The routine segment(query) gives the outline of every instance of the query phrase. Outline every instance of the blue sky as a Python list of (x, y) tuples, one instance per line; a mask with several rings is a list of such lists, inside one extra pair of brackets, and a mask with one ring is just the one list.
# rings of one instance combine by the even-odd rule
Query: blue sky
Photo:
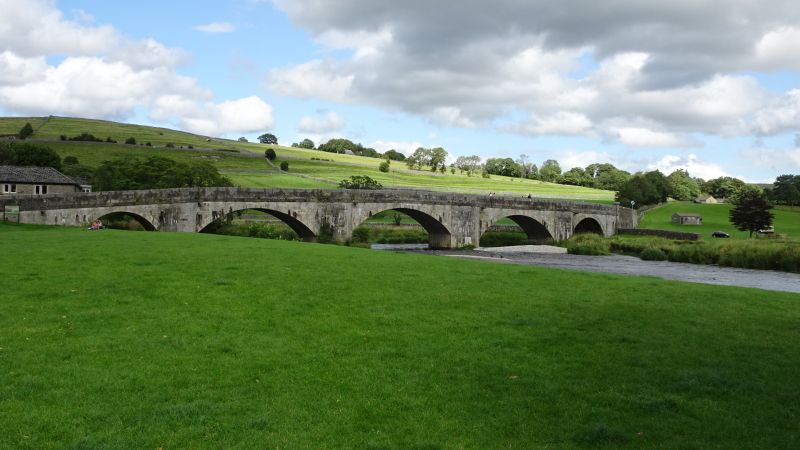
[(318, 143), (333, 137), (345, 137), (383, 151), (393, 147), (407, 152), (418, 146), (443, 146), (454, 156), (476, 154), (486, 157), (528, 155), (535, 163), (557, 158), (564, 169), (607, 161), (630, 171), (688, 169), (692, 175), (709, 178), (728, 174), (761, 183), (783, 173), (800, 173), (800, 9), (792, 1), (772, 0), (759, 3), (735, 0), (673, 6), (624, 2), (591, 1), (566, 9), (551, 2), (498, 0), (490, 12), (482, 2), (342, 0), (336, 2), (239, 0), (224, 2), (117, 2), (74, 0), (0, 0), (13, 26), (0, 34), (0, 111), (6, 115), (70, 115), (170, 126), (204, 134), (253, 139), (264, 131), (273, 132), (284, 145), (308, 137)]

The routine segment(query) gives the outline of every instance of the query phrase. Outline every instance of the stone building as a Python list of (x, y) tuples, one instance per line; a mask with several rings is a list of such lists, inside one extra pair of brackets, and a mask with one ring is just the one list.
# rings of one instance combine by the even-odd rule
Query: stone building
[(701, 204), (716, 204), (719, 202), (713, 196), (706, 194), (701, 194), (693, 200), (694, 203)]
[(672, 215), (672, 224), (689, 225), (702, 225), (702, 217), (697, 214), (676, 213)]
[(70, 177), (51, 167), (0, 166), (0, 195), (18, 194), (29, 195), (60, 194), (82, 192), (91, 192), (91, 186), (87, 184), (85, 180)]

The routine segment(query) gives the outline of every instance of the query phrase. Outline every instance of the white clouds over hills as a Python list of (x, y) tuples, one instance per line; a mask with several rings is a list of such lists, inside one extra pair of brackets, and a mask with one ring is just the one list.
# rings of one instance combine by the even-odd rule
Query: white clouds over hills
[[(0, 0), (0, 10), (4, 12), (0, 30), (0, 109), (19, 114), (42, 115), (57, 114), (100, 118), (123, 119), (132, 116), (137, 108), (149, 109), (152, 120), (171, 121), (187, 131), (205, 134), (217, 134), (258, 131), (271, 128), (273, 123), (272, 108), (257, 96), (215, 103), (211, 91), (200, 86), (195, 79), (178, 74), (176, 69), (190, 57), (186, 52), (177, 48), (169, 48), (154, 39), (132, 40), (120, 34), (114, 27), (106, 25), (99, 26), (66, 20), (52, 1), (40, 0), (21, 1)], [(49, 62), (50, 57), (62, 58), (57, 62)]]
[(760, 85), (756, 73), (800, 70), (800, 11), (795, 0), (724, 0), (663, 2), (577, 0), (572, 2), (498, 0), (489, 5), (479, 1), (453, 2), (348, 0), (333, 3), (310, 0), (276, 0), (276, 4), (288, 14), (291, 20), (311, 33), (322, 48), (351, 50), (351, 56), (322, 57), (270, 72), (266, 84), (277, 93), (301, 98), (318, 97), (334, 101), (373, 105), (414, 114), (459, 127), (496, 127), (527, 135), (568, 135), (599, 136), (634, 147), (695, 146), (694, 132), (730, 137), (800, 131), (800, 106), (794, 92), (777, 93)]

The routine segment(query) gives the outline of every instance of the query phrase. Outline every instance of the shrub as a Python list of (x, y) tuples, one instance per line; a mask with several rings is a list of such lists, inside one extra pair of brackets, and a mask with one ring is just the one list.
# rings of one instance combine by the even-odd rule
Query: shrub
[(167, 148), (175, 148), (175, 147), (174, 143), (168, 143), (164, 146)]
[(136, 145), (137, 143), (136, 139), (132, 137), (128, 137), (130, 138), (126, 139), (125, 144), (132, 145)]
[(21, 129), (18, 134), (19, 138), (24, 140), (33, 135), (34, 131), (30, 123), (26, 123)]
[(368, 176), (351, 176), (350, 179), (342, 180), (339, 184), (339, 188), (346, 189), (362, 189), (369, 190), (382, 189), (383, 186), (377, 181)]
[(117, 141), (112, 139), (111, 137), (107, 137), (106, 141), (104, 142), (111, 143), (117, 143)]
[(152, 146), (151, 142), (147, 142), (145, 145), (145, 146), (152, 147)]
[(280, 170), (285, 172), (289, 170), (289, 163), (286, 161), (282, 161), (280, 164)]
[(660, 249), (656, 248), (645, 248), (640, 254), (640, 259), (648, 261), (664, 261), (668, 259), (666, 253)]
[(269, 149), (266, 149), (264, 154), (266, 159), (270, 160), (268, 161), (273, 161), (275, 160), (277, 155), (276, 154), (275, 150), (271, 148), (267, 148)]
[(384, 173), (388, 173), (390, 169), (390, 164), (388, 160), (386, 161), (384, 161), (379, 164), (379, 171)]
[(369, 242), (370, 237), (370, 233), (368, 228), (364, 227), (357, 227), (353, 232), (352, 241), (359, 243), (365, 243)]
[(577, 234), (568, 240), (561, 243), (561, 245), (567, 248), (568, 253), (572, 254), (587, 255), (593, 255), (598, 256), (611, 254), (609, 241), (600, 236), (593, 234)]

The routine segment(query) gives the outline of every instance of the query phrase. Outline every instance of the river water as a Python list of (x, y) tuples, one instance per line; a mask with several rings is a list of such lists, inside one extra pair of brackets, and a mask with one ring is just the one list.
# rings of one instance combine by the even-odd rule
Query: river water
[[(663, 261), (644, 261), (636, 257), (619, 255), (605, 256), (587, 256), (583, 255), (497, 252), (483, 250), (478, 251), (422, 250), (418, 247), (410, 249), (399, 249), (392, 245), (383, 245), (382, 250), (411, 250), (427, 254), (474, 259), (506, 263), (530, 265), (572, 270), (640, 276), (650, 276), (671, 280), (720, 285), (756, 288), (795, 293), (800, 293), (800, 274), (772, 271), (744, 269)], [(413, 244), (425, 248), (427, 244)]]

